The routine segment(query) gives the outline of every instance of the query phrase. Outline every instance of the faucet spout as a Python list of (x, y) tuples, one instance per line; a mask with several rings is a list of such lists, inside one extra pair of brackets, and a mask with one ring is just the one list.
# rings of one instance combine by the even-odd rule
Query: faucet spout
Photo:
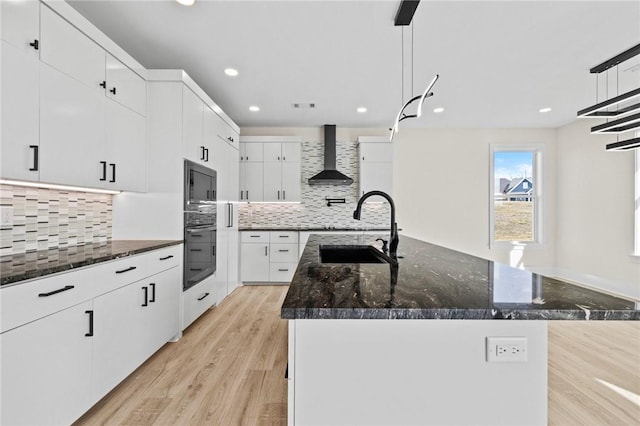
[(361, 211), (364, 201), (371, 196), (380, 196), (384, 198), (389, 202), (391, 211), (390, 226), (390, 232), (389, 255), (395, 258), (397, 253), (397, 248), (399, 241), (397, 226), (395, 219), (395, 206), (392, 198), (386, 192), (374, 190), (366, 193), (359, 199), (357, 206), (353, 213), (353, 218), (357, 220), (361, 220)]

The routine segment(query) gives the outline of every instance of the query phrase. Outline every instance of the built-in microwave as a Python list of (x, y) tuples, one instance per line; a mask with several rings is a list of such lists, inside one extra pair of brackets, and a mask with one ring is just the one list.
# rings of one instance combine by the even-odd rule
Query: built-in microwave
[(198, 210), (200, 206), (207, 205), (215, 205), (216, 201), (216, 171), (188, 160), (185, 160), (185, 171), (184, 206), (184, 211), (193, 211)]

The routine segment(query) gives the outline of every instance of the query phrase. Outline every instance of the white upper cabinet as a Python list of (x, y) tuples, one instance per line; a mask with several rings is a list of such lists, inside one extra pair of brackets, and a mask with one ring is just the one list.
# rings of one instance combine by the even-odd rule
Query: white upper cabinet
[(1, 25), (0, 29), (2, 39), (12, 46), (37, 58), (39, 56), (40, 34), (40, 28), (39, 16), (40, 2), (36, 0), (8, 1), (3, 0), (0, 4)]
[(101, 179), (105, 179), (100, 162), (103, 157), (105, 142), (105, 110), (106, 98), (103, 93), (88, 90), (81, 82), (43, 64), (41, 68), (40, 119), (40, 180), (46, 182), (68, 184), (80, 186), (101, 187)]
[(120, 61), (108, 53), (106, 55), (106, 84), (107, 96), (113, 100), (137, 112), (142, 115), (146, 115), (146, 84), (145, 80), (127, 67)]
[(186, 86), (183, 86), (183, 101), (182, 132), (183, 154), (185, 158), (205, 165), (209, 162), (210, 148), (204, 141), (204, 104), (202, 100)]
[(40, 59), (44, 62), (73, 78), (81, 82), (88, 87), (104, 94), (106, 84), (105, 69), (105, 52), (100, 46), (47, 7), (43, 6), (41, 10), (41, 41), (40, 46), (41, 52)]
[(301, 143), (291, 143), (269, 142), (264, 144), (264, 162), (280, 162), (284, 161), (291, 162), (301, 162)]
[(264, 161), (264, 144), (258, 143), (242, 143), (239, 145), (240, 155), (240, 162), (260, 162)]
[[(377, 190), (382, 191), (392, 196), (393, 182), (393, 146), (388, 140), (374, 137), (360, 137), (358, 141), (359, 167), (359, 197), (368, 191)], [(382, 201), (382, 198), (376, 197), (372, 201)]]

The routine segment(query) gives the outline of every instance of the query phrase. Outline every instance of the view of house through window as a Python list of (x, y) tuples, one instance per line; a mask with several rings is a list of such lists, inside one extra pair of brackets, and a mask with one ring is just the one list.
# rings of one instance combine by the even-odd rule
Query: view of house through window
[(508, 151), (494, 150), (493, 155), (493, 175), (494, 183), (493, 206), (493, 241), (511, 241), (530, 242), (535, 241), (536, 216), (535, 177), (535, 151)]

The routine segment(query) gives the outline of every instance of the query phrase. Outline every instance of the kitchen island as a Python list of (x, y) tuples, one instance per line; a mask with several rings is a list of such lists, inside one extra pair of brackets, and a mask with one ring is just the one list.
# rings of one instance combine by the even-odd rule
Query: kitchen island
[(398, 264), (320, 263), (319, 245), (348, 245), (377, 244), (375, 239), (387, 235), (333, 236), (311, 235), (282, 306), (281, 317), (289, 320), (289, 424), (477, 424), (547, 424), (547, 320), (639, 320), (640, 310), (636, 303), (556, 279), (531, 273), (406, 237), (400, 237)]

